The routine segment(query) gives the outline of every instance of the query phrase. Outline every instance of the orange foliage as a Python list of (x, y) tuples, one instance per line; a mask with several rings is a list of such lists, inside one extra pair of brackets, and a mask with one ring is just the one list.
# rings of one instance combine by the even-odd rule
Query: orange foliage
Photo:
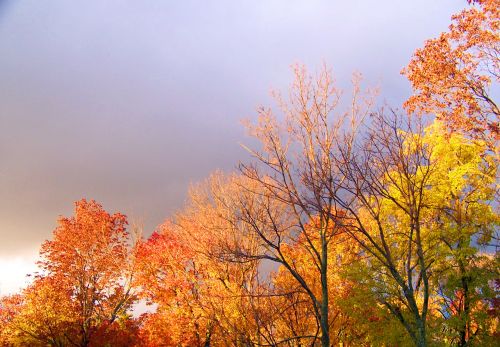
[(197, 279), (198, 274), (193, 262), (193, 253), (184, 239), (176, 232), (172, 224), (166, 223), (147, 240), (139, 245), (137, 253), (137, 264), (138, 274), (135, 282), (142, 288), (142, 297), (149, 302), (157, 305), (156, 312), (143, 315), (143, 327), (140, 332), (142, 344), (146, 346), (168, 346), (172, 345), (189, 346), (203, 345), (207, 322), (197, 307), (198, 298)]
[(9, 330), (9, 326), (15, 317), (20, 311), (22, 303), (22, 296), (19, 294), (15, 294), (13, 295), (5, 296), (0, 299), (0, 345), (6, 347), (13, 346), (10, 342), (12, 331)]
[(47, 274), (57, 277), (59, 281), (71, 286), (76, 285), (82, 290), (78, 295), (85, 295), (83, 284), (91, 284), (96, 291), (105, 287), (118, 285), (124, 266), (127, 262), (128, 252), (128, 233), (126, 229), (127, 221), (125, 216), (119, 213), (111, 215), (104, 211), (101, 205), (94, 201), (88, 202), (84, 199), (75, 203), (75, 217), (62, 217), (58, 222), (59, 226), (54, 230), (54, 238), (43, 243), (40, 253), (42, 260), (38, 263)]
[(406, 101), (405, 105), (410, 112), (434, 113), (439, 119), (444, 120), (453, 131), (461, 131), (475, 138), (487, 139), (492, 146), (500, 137), (499, 119), (500, 111), (489, 91), (493, 82), (498, 83), (500, 74), (499, 52), (500, 38), (498, 33), (500, 29), (500, 4), (498, 0), (478, 0), (479, 8), (475, 7), (467, 9), (452, 17), (453, 21), (448, 32), (444, 32), (437, 38), (428, 40), (423, 48), (417, 50), (409, 64), (403, 71), (412, 84), (416, 93)]
[[(360, 246), (351, 239), (347, 233), (335, 230), (335, 227), (331, 227), (328, 254), (328, 272), (329, 324), (332, 344), (341, 344), (347, 346), (353, 341), (357, 341), (357, 345), (363, 345), (364, 332), (358, 323), (341, 304), (352, 295), (353, 288), (359, 284), (342, 276), (342, 270), (360, 260)], [(275, 290), (284, 294), (283, 299), (289, 302), (282, 307), (287, 307), (283, 312), (283, 333), (285, 337), (289, 335), (300, 335), (304, 336), (313, 335), (317, 329), (311, 304), (303, 290), (297, 284), (288, 271), (281, 266), (273, 278)], [(295, 243), (286, 247), (284, 251), (285, 255), (293, 260), (294, 269), (303, 276), (318, 297), (322, 295), (321, 290), (320, 279), (318, 275), (318, 265), (311, 254), (307, 249), (307, 241), (305, 236), (301, 235)], [(308, 238), (319, 244), (319, 237), (313, 237), (315, 228), (320, 227), (320, 222), (316, 219), (308, 223), (307, 230), (311, 234)], [(312, 341), (310, 338), (303, 342)]]
[(42, 259), (39, 263), (43, 273), (37, 275), (34, 283), (25, 290), (21, 296), (12, 297), (11, 301), (16, 299), (17, 306), (8, 305), (6, 310), (2, 309), (2, 322), (7, 324), (1, 331), (10, 335), (8, 341), (16, 346), (25, 345), (39, 346), (53, 345), (102, 346), (108, 344), (115, 346), (129, 346), (134, 344), (137, 327), (136, 322), (129, 317), (127, 312), (134, 300), (130, 280), (132, 273), (130, 242), (130, 236), (126, 230), (127, 221), (125, 216), (118, 213), (110, 215), (95, 201), (76, 201), (75, 216), (60, 219), (52, 240), (44, 242), (40, 252)]

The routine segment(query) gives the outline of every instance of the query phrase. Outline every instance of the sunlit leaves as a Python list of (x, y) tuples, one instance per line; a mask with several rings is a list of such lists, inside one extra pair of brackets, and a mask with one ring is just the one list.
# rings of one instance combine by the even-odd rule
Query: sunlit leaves
[(416, 111), (434, 114), (448, 125), (449, 129), (462, 132), (472, 137), (486, 140), (492, 150), (500, 137), (499, 119), (500, 113), (495, 96), (500, 76), (500, 34), (500, 7), (497, 0), (479, 0), (478, 4), (453, 16), (449, 31), (443, 33), (437, 38), (428, 40), (423, 48), (417, 50), (409, 64), (403, 71), (412, 84), (415, 92), (407, 101), (405, 105), (410, 112)]

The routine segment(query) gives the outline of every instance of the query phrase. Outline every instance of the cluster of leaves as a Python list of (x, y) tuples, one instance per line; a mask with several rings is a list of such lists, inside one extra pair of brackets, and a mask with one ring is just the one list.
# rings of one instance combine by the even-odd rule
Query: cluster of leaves
[(448, 31), (443, 33), (437, 38), (428, 40), (423, 48), (417, 50), (410, 63), (403, 71), (412, 84), (416, 93), (407, 100), (406, 105), (410, 112), (417, 111), (435, 114), (441, 119), (454, 131), (461, 131), (473, 137), (487, 140), (494, 148), (500, 137), (500, 110), (495, 100), (495, 94), (499, 92), (491, 85), (499, 82), (500, 74), (499, 56), (500, 52), (500, 7), (497, 0), (477, 0), (479, 7), (472, 7), (455, 15)]
[[(217, 173), (191, 189), (187, 205), (145, 240), (129, 232), (125, 215), (108, 213), (96, 201), (76, 201), (74, 217), (61, 218), (51, 240), (41, 245), (40, 273), (35, 274), (33, 283), (20, 293), (0, 298), (0, 346), (334, 346), (446, 346), (490, 346), (498, 342), (500, 272), (498, 252), (498, 110), (489, 89), (498, 78), (498, 3), (493, 0), (477, 0), (473, 6), (454, 17), (450, 30), (418, 50), (405, 71), (416, 91), (406, 103), (409, 115), (375, 108), (372, 92), (361, 93), (359, 76), (354, 76), (352, 99), (346, 104), (327, 67), (315, 78), (299, 65), (294, 68), (295, 79), (288, 99), (276, 95), (283, 116), (275, 116), (271, 109), (260, 109), (257, 125), (249, 125), (249, 132), (261, 142), (261, 149), (249, 150), (255, 160), (250, 164), (241, 164), (236, 174)], [(149, 311), (139, 316), (133, 316), (135, 304), (148, 305)], [(413, 111), (435, 114), (435, 120), (413, 115)]]

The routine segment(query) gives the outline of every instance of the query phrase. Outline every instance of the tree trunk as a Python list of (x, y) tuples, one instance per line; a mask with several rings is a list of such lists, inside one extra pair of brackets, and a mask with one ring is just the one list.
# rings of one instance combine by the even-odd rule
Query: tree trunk
[(321, 341), (322, 347), (330, 347), (329, 324), (329, 317), (328, 312), (329, 307), (328, 292), (327, 269), (327, 260), (328, 256), (327, 252), (328, 250), (327, 243), (324, 231), (322, 231), (321, 239), (322, 243), (321, 276), (322, 295), (321, 304), (321, 315), (320, 319), (321, 329)]
[(469, 331), (470, 313), (469, 282), (469, 278), (466, 274), (465, 266), (462, 261), (459, 261), (459, 266), (461, 274), (461, 280), (463, 295), (462, 299), (463, 301), (463, 311), (460, 313), (462, 321), (462, 325), (460, 328), (460, 336), (459, 347), (467, 346), (469, 338)]
[(416, 339), (415, 343), (417, 347), (427, 347), (427, 342), (426, 335), (425, 322), (420, 319), (417, 322), (417, 330)]

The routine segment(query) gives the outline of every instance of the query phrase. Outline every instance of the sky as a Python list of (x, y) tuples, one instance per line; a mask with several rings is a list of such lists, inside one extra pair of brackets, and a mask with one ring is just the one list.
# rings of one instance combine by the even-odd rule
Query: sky
[(27, 284), (25, 274), (33, 271), (40, 243), (50, 237), (59, 215), (71, 216), (74, 201), (84, 198), (97, 200), (110, 212), (119, 211), (128, 215), (130, 221), (143, 226), (146, 235), (185, 203), (189, 185), (203, 179), (216, 169), (232, 171), (240, 160), (249, 160), (240, 143), (251, 143), (241, 124), (242, 119), (255, 119), (259, 105), (273, 106), (270, 90), (286, 91), (292, 80), (291, 64), (304, 62), (311, 71), (317, 71), (323, 62), (332, 68), (339, 86), (348, 89), (351, 75), (356, 70), (364, 75), (366, 84), (379, 86), (382, 99), (398, 108), (410, 92), (409, 84), (400, 73), (417, 47), (447, 28), (451, 15), (465, 5), (465, 0), (378, 1), (262, 0), (241, 1), (97, 0), (74, 1), (56, 0), (0, 0), (0, 295), (12, 292)]

